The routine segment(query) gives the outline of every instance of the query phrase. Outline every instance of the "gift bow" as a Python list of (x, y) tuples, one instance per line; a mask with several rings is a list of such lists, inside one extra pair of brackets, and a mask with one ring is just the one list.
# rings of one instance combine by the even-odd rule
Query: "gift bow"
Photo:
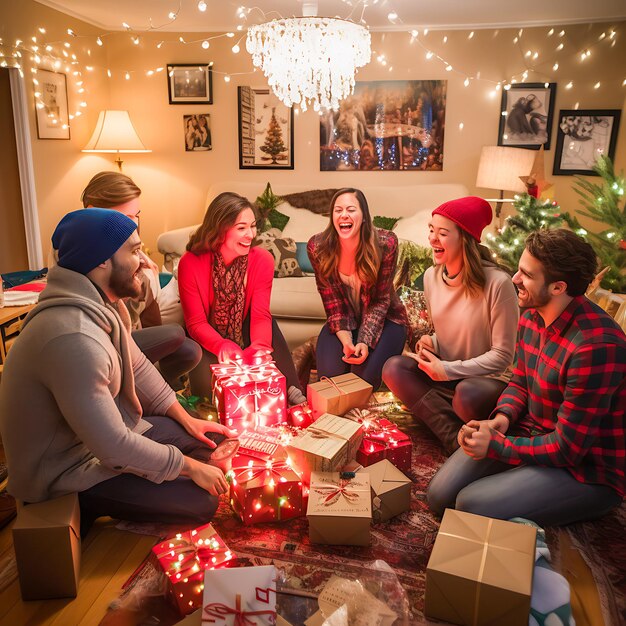
[(251, 461), (252, 463), (245, 466), (232, 469), (235, 479), (239, 481), (243, 477), (242, 483), (254, 480), (261, 477), (268, 471), (273, 477), (274, 475), (280, 480), (282, 477), (282, 473), (288, 470), (293, 471), (293, 468), (286, 461), (258, 462)]
[[(166, 557), (177, 557), (176, 577), (182, 579), (194, 574), (200, 570), (202, 563), (214, 563), (221, 556), (226, 556), (222, 561), (230, 560), (231, 556), (230, 551), (226, 545), (213, 538), (218, 536), (217, 533), (207, 539), (200, 537), (196, 542), (192, 538), (192, 531), (178, 534), (175, 538), (163, 542), (165, 546), (162, 552), (156, 552), (157, 559), (161, 560)], [(168, 567), (168, 575), (172, 576)], [(214, 548), (216, 542), (219, 547)]]
[(276, 612), (271, 610), (245, 611), (241, 610), (241, 595), (236, 593), (235, 600), (235, 606), (234, 608), (222, 603), (211, 603), (204, 607), (203, 611), (202, 620), (212, 623), (216, 623), (217, 619), (208, 619), (213, 617), (225, 620), (227, 616), (233, 615), (235, 617), (233, 626), (256, 626), (258, 621), (250, 619), (251, 616), (260, 616), (262, 615), (275, 616)]
[(325, 497), (322, 502), (324, 506), (333, 506), (342, 496), (351, 505), (360, 499), (359, 493), (371, 491), (367, 488), (351, 485), (351, 480), (340, 479), (338, 484), (318, 483), (312, 484), (311, 489)]
[[(384, 440), (387, 438), (387, 435), (402, 435), (395, 424), (386, 420), (388, 424), (383, 424), (381, 420), (373, 418), (371, 412), (367, 410), (354, 409), (344, 416), (363, 425), (364, 435), (366, 437)], [(392, 443), (399, 438), (389, 439)]]
[[(212, 370), (215, 377), (230, 376), (236, 376), (241, 377), (243, 383), (248, 382), (256, 382), (255, 376), (261, 376), (267, 374), (268, 366), (273, 365), (272, 360), (264, 363), (252, 364), (251, 365), (235, 362), (213, 366)], [(274, 367), (270, 369), (276, 369)]]

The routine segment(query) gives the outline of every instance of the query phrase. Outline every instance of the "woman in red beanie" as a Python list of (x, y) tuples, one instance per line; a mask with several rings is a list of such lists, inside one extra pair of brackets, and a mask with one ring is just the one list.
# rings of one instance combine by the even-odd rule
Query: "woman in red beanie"
[(481, 232), (492, 220), (491, 207), (484, 199), (472, 196), (446, 202), (433, 211), (429, 229), (429, 241), (432, 248), (435, 266), (427, 270), (424, 277), (424, 291), (435, 333), (421, 337), (414, 348), (415, 352), (389, 359), (383, 370), (383, 380), (416, 418), (424, 422), (442, 442), (447, 453), (451, 453), (458, 447), (457, 434), (462, 424), (470, 420), (488, 418), (507, 382), (506, 371), (513, 359), (519, 313), (516, 292), (510, 276), (494, 263), (487, 249), (480, 245)]

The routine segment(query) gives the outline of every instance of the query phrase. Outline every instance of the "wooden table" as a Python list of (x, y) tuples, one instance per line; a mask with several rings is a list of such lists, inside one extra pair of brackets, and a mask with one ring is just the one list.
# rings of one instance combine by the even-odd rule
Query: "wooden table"
[(34, 306), (33, 304), (20, 306), (7, 306), (0, 308), (0, 364), (3, 364), (6, 358), (7, 346), (7, 339), (18, 334), (21, 326), (22, 321)]

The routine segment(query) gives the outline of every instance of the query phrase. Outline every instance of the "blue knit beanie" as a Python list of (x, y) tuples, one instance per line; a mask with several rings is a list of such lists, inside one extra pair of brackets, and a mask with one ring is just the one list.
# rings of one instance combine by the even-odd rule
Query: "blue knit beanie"
[(58, 251), (58, 263), (61, 267), (72, 270), (85, 275), (102, 263), (111, 258), (137, 228), (135, 222), (120, 212), (110, 209), (88, 208), (79, 210), (66, 214), (56, 228), (52, 236), (52, 244), (54, 249)]

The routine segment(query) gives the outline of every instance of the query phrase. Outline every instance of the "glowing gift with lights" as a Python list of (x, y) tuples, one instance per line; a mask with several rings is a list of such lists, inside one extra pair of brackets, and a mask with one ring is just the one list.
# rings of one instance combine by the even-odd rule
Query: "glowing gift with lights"
[(289, 407), (287, 411), (288, 415), (288, 423), (292, 426), (299, 428), (305, 428), (312, 424), (316, 419), (312, 410), (308, 403), (306, 402)]
[(402, 471), (410, 471), (411, 465), (412, 443), (409, 436), (399, 430), (395, 424), (384, 418), (376, 419), (373, 414), (366, 410), (349, 412), (349, 417), (359, 422), (363, 429), (363, 439), (356, 456), (356, 460), (365, 467), (386, 459)]
[(253, 429), (256, 425), (268, 426), (286, 422), (286, 379), (273, 362), (249, 365), (238, 363), (212, 365), (214, 402), (216, 406), (220, 422), (239, 433), (247, 429)]
[(196, 529), (177, 534), (173, 537), (162, 542), (153, 547), (152, 552), (168, 579), (168, 593), (182, 615), (189, 614), (201, 606), (203, 593), (203, 583), (205, 571), (229, 566), (234, 558), (233, 554), (210, 523)]
[(202, 626), (274, 626), (276, 622), (276, 591), (277, 571), (275, 566), (266, 566), (244, 567), (205, 572), (204, 593), (202, 602), (201, 621)]

